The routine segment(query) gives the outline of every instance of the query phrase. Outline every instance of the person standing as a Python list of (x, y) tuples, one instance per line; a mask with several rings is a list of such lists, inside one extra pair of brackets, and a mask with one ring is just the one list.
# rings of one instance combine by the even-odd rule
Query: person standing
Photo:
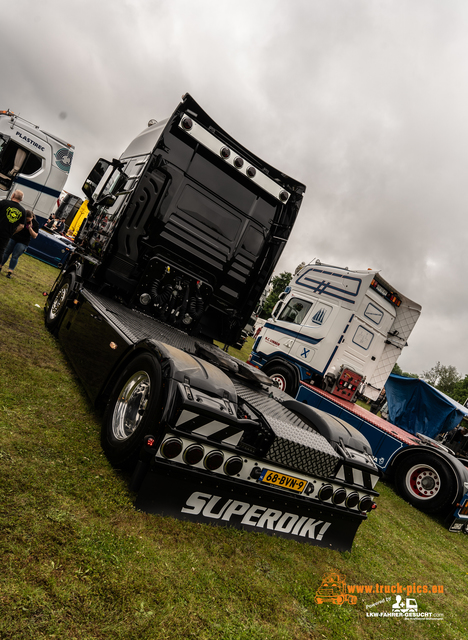
[(14, 233), (24, 228), (24, 224), (26, 211), (21, 204), (24, 196), (23, 192), (19, 190), (15, 190), (9, 200), (4, 200), (0, 201), (0, 258), (2, 258), (3, 254), (10, 239)]
[(37, 238), (39, 231), (39, 226), (32, 211), (26, 211), (26, 218), (24, 228), (14, 234), (10, 239), (4, 252), (3, 257), (0, 261), (0, 272), (11, 254), (10, 262), (8, 267), (7, 278), (11, 278), (19, 258), (27, 249), (31, 240)]

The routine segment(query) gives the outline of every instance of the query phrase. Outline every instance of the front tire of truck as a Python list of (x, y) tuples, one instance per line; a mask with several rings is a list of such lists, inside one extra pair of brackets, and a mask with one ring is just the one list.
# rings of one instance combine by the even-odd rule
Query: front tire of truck
[(101, 436), (101, 444), (110, 462), (115, 466), (128, 469), (133, 467), (138, 459), (138, 455), (142, 446), (144, 436), (154, 432), (160, 412), (161, 382), (161, 369), (159, 364), (150, 354), (144, 354), (136, 357), (122, 370), (113, 388), (105, 412)]
[(75, 283), (75, 277), (74, 273), (70, 273), (62, 277), (54, 291), (48, 305), (45, 316), (45, 323), (47, 327), (51, 332), (55, 332), (58, 328), (65, 312), (68, 301), (72, 294)]
[(281, 363), (273, 363), (264, 367), (263, 368), (264, 373), (274, 380), (281, 391), (283, 391), (293, 397), (295, 397), (298, 389), (298, 383), (297, 378), (299, 377), (295, 375), (294, 371), (287, 366)]
[(408, 502), (421, 511), (430, 514), (443, 514), (456, 497), (456, 481), (447, 464), (435, 455), (429, 453), (425, 454), (415, 454), (404, 458), (395, 470), (395, 483), (398, 493)]

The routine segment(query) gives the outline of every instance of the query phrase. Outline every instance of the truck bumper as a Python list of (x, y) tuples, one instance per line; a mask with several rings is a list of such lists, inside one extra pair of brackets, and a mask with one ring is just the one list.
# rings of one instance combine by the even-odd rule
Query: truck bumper
[(169, 464), (158, 461), (146, 474), (139, 490), (135, 504), (136, 508), (148, 513), (158, 514), (199, 523), (236, 528), (290, 539), (340, 551), (350, 551), (358, 527), (367, 516), (347, 509), (325, 506), (321, 507), (293, 494), (289, 495), (257, 484), (252, 486), (235, 480), (228, 480), (200, 472), (186, 471)]

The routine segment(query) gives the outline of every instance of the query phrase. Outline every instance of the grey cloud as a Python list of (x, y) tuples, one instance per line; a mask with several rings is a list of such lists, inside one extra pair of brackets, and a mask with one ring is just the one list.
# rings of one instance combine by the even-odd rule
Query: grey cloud
[(468, 372), (468, 346), (462, 341), (466, 324), (465, 283), (467, 137), (468, 87), (468, 5), (462, 0), (333, 0), (239, 0), (234, 4), (212, 0), (137, 0), (77, 2), (18, 0), (14, 9), (3, 10), (0, 55), (10, 63), (2, 66), (2, 109), (7, 107), (74, 144), (77, 150), (67, 189), (76, 194), (97, 157), (117, 157), (131, 139), (143, 129), (150, 118), (162, 119), (171, 112), (184, 92), (189, 91), (220, 124), (254, 152), (308, 186), (295, 230), (277, 270), (293, 270), (299, 262), (317, 257), (326, 262), (354, 268), (380, 268), (386, 280), (423, 305), (423, 315), (400, 362), (403, 369), (421, 373), (439, 360)]

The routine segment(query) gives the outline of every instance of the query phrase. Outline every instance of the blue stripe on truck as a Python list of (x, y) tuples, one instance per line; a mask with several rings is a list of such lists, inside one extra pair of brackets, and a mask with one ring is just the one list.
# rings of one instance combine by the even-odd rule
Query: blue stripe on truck
[(284, 328), (271, 323), (267, 323), (263, 326), (266, 328), (272, 329), (276, 331), (290, 336), (295, 338), (299, 338), (301, 341), (310, 343), (311, 344), (316, 344), (322, 341), (324, 338), (317, 339), (306, 336), (299, 332)]
[(44, 185), (39, 184), (35, 182), (22, 177), (17, 177), (14, 179), (14, 183), (27, 187), (40, 192), (57, 198), (60, 196), (61, 192), (55, 189), (53, 189)]

